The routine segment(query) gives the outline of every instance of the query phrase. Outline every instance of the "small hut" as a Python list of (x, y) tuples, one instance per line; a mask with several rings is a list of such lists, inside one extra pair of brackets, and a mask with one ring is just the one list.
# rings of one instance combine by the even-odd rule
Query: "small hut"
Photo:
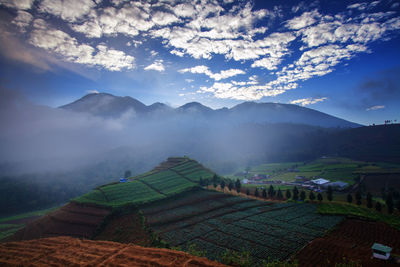
[(390, 258), (390, 253), (392, 250), (392, 248), (378, 243), (374, 243), (372, 247), (373, 257), (376, 258), (380, 259), (387, 260)]
[(127, 179), (125, 178), (120, 178), (120, 183), (128, 182), (127, 181)]

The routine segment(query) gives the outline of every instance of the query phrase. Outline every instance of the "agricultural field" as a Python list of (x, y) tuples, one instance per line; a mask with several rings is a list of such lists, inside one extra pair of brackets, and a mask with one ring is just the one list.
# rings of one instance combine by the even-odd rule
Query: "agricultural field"
[(156, 248), (146, 248), (131, 244), (122, 244), (117, 242), (84, 240), (68, 237), (53, 237), (33, 240), (0, 244), (0, 265), (3, 266), (99, 266), (177, 266), (200, 267), (209, 267), (213, 266), (220, 267), (227, 266), (222, 264), (198, 257), (179, 251)]
[(379, 222), (374, 222), (362, 220), (348, 219), (338, 225), (334, 230), (323, 237), (315, 239), (304, 248), (298, 252), (294, 259), (298, 260), (299, 266), (309, 267), (320, 266), (333, 266), (365, 266), (369, 267), (382, 266), (398, 266), (398, 264), (391, 262), (385, 262), (381, 260), (372, 258), (371, 248), (374, 242), (384, 244), (393, 248), (392, 255), (400, 255), (400, 231), (390, 227), (386, 224)]
[[(309, 162), (295, 162), (262, 164), (249, 168), (247, 176), (243, 167), (235, 176), (235, 174), (226, 175), (232, 179), (240, 179), (252, 177), (256, 174), (266, 174), (271, 176), (267, 180), (291, 182), (295, 181), (295, 176), (303, 176), (308, 179), (312, 179), (317, 177), (321, 177), (333, 181), (341, 181), (346, 182), (351, 185), (354, 184), (356, 179), (364, 175), (369, 176), (388, 176), (398, 177), (400, 174), (400, 165), (398, 164), (391, 163), (369, 162), (357, 161), (345, 158), (340, 158), (331, 157), (327, 158), (322, 158)], [(390, 180), (389, 183), (394, 185), (395, 188), (399, 188), (398, 179), (384, 178)], [(376, 179), (371, 178), (371, 181)]]
[(158, 201), (141, 209), (150, 227), (173, 247), (189, 250), (193, 245), (199, 250), (204, 252), (207, 257), (214, 260), (220, 260), (223, 254), (228, 250), (236, 252), (249, 252), (256, 264), (260, 264), (264, 261), (283, 260), (287, 259), (314, 238), (320, 237), (342, 220), (343, 216), (328, 215), (324, 216), (317, 213), (317, 206), (312, 204), (278, 203), (261, 201), (205, 190), (199, 190), (188, 193), (169, 201)]
[(57, 236), (70, 236), (82, 238), (92, 238), (95, 233), (104, 220), (105, 217), (111, 213), (111, 210), (106, 208), (95, 207), (88, 205), (83, 206), (75, 203), (70, 203), (60, 208), (51, 212), (27, 224), (25, 228), (19, 230), (13, 235), (7, 238), (6, 241), (17, 241), (37, 238)]
[(86, 194), (72, 200), (78, 203), (87, 203), (110, 207), (120, 207), (129, 204), (137, 205), (138, 206), (158, 200), (169, 197), (182, 192), (190, 190), (198, 185), (199, 179), (211, 179), (215, 173), (205, 168), (197, 162), (188, 158), (170, 158), (165, 162), (162, 163), (150, 172), (129, 178), (127, 182), (123, 183), (113, 183), (99, 187)]
[(1, 240), (8, 237), (12, 235), (16, 232), (24, 227), (27, 223), (31, 222), (48, 213), (54, 210), (56, 208), (49, 208), (51, 209), (47, 209), (30, 212), (18, 214), (16, 215), (0, 218), (0, 240)]

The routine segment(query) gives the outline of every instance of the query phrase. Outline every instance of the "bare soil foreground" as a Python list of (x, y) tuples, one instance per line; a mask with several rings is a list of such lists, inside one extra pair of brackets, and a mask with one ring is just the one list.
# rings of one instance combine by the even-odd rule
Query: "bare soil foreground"
[(164, 249), (150, 248), (146, 248), (130, 244), (124, 244), (108, 241), (97, 241), (85, 240), (69, 237), (54, 237), (27, 241), (16, 242), (12, 242), (0, 244), (0, 265), (13, 266), (116, 266), (191, 266), (195, 267), (218, 266), (225, 266), (225, 265), (179, 251)]
[(338, 263), (347, 263), (352, 262), (364, 267), (369, 266), (400, 266), (393, 261), (385, 261), (372, 258), (372, 252), (371, 248), (374, 242), (380, 243), (389, 246), (393, 248), (392, 254), (400, 254), (400, 231), (390, 227), (383, 223), (364, 221), (353, 219), (348, 219), (338, 225), (336, 229), (324, 237), (315, 239), (297, 254), (297, 258), (300, 266), (334, 266)]

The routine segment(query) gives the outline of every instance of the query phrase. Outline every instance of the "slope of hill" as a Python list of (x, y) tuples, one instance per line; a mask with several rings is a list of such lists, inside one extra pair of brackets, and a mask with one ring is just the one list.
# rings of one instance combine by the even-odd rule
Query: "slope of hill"
[(76, 238), (66, 237), (55, 237), (26, 241), (0, 244), (0, 265), (11, 266), (23, 266), (27, 265), (32, 266), (105, 266), (194, 266), (198, 267), (217, 266), (225, 266), (225, 265), (202, 258), (191, 255), (184, 252), (165, 249), (151, 248), (146, 248), (135, 245), (106, 241), (101, 241), (81, 240)]
[(215, 173), (207, 169), (196, 161), (185, 157), (180, 157), (176, 158), (170, 157), (167, 161), (162, 163), (151, 171), (128, 179), (128, 181), (124, 183), (117, 182), (102, 186), (84, 195), (73, 200), (74, 202), (82, 204), (88, 203), (110, 207), (118, 207), (131, 204), (136, 205), (140, 205), (165, 198), (191, 189), (195, 187), (199, 186), (200, 179), (211, 179)]
[(229, 109), (225, 108), (217, 110), (214, 110), (197, 102), (193, 102), (185, 104), (175, 109), (161, 103), (157, 103), (147, 106), (134, 98), (128, 97), (121, 97), (99, 92), (98, 94), (89, 94), (74, 102), (60, 107), (60, 108), (78, 112), (85, 112), (96, 116), (109, 117), (117, 117), (129, 112), (133, 112), (138, 117), (149, 115), (153, 113), (162, 112), (171, 115), (180, 115), (185, 114), (191, 116), (201, 116), (211, 120), (215, 120), (223, 122), (230, 121), (237, 123), (288, 123), (303, 124), (324, 127), (337, 127), (344, 128), (359, 127), (360, 125), (311, 109), (291, 104), (265, 103), (246, 102), (237, 105)]

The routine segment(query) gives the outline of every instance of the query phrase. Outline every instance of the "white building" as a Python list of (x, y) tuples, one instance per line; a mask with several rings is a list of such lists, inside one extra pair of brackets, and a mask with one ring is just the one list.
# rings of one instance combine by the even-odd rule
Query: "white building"
[(321, 178), (313, 180), (310, 181), (315, 184), (320, 186), (324, 184), (328, 183), (331, 181)]
[(380, 259), (387, 260), (390, 258), (390, 253), (392, 250), (393, 249), (389, 247), (378, 243), (374, 243), (372, 247), (373, 257), (376, 258)]

